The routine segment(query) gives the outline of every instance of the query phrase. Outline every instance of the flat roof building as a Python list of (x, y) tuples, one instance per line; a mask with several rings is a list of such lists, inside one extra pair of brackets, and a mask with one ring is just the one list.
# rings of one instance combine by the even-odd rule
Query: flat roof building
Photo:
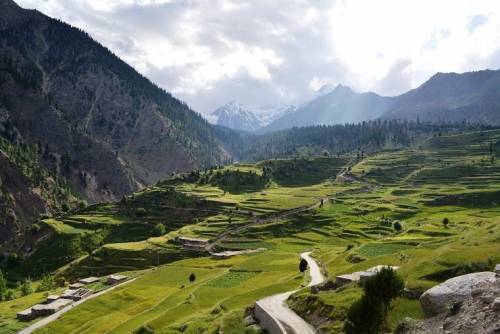
[(84, 285), (86, 285), (98, 282), (100, 281), (100, 278), (96, 277), (89, 277), (87, 278), (86, 278), (78, 280), (78, 283), (80, 283)]
[(50, 303), (46, 304), (40, 304), (34, 305), (31, 309), (34, 316), (45, 316), (53, 314), (65, 307), (73, 303), (73, 300), (61, 298)]
[(346, 274), (337, 276), (335, 282), (338, 286), (340, 286), (354, 282), (363, 282), (367, 279), (377, 274), (382, 268), (386, 267), (391, 268), (396, 271), (400, 268), (396, 266), (377, 265), (366, 270), (367, 271), (362, 271), (354, 272), (350, 274)]
[(110, 275), (107, 279), (107, 284), (110, 285), (114, 285), (124, 281), (129, 277), (122, 275)]
[(25, 310), (18, 312), (17, 311), (16, 318), (22, 321), (29, 321), (35, 318), (36, 317), (32, 311), (32, 308), (30, 308)]
[(63, 294), (61, 296), (62, 299), (67, 299), (75, 301), (77, 301), (87, 297), (93, 293), (91, 290), (83, 288), (79, 288), (81, 289), (71, 289), (65, 290)]
[(74, 289), (74, 290), (84, 287), (84, 284), (78, 282), (76, 283), (70, 284), (69, 287), (70, 289)]

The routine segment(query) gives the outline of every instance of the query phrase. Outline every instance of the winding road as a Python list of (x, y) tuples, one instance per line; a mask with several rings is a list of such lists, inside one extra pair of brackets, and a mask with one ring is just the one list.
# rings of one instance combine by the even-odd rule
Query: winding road
[[(266, 313), (268, 319), (270, 318), (275, 322), (274, 326), (266, 326), (267, 321), (260, 321), (262, 326), (272, 334), (312, 334), (316, 333), (315, 329), (287, 306), (286, 301), (289, 297), (289, 296), (299, 290), (295, 290), (283, 293), (264, 298), (258, 301), (256, 306)], [(308, 262), (309, 272), (311, 279), (308, 285), (308, 287), (320, 284), (325, 280), (317, 263), (310, 255), (311, 252), (304, 252), (300, 256)]]

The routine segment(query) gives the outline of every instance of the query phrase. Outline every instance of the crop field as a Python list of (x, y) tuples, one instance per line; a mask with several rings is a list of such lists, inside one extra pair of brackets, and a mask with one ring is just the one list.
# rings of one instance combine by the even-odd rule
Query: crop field
[[(45, 220), (43, 227), (53, 232), (52, 239), (13, 274), (21, 275), (28, 266), (40, 268), (70, 280), (89, 275), (102, 275), (135, 270), (140, 273), (135, 281), (76, 307), (37, 333), (132, 333), (143, 325), (159, 333), (254, 333), (256, 329), (246, 325), (247, 308), (260, 298), (303, 286), (305, 279), (298, 271), (299, 253), (311, 249), (328, 279), (335, 281), (336, 276), (366, 269), (379, 264), (398, 266), (408, 291), (421, 292), (451, 277), (465, 273), (491, 269), (500, 259), (500, 164), (497, 160), (500, 150), (490, 152), (490, 143), (500, 141), (500, 130), (436, 137), (409, 149), (376, 152), (357, 161), (355, 157), (273, 160), (255, 164), (235, 165), (169, 180), (130, 196), (117, 203), (95, 205), (68, 215)], [(289, 299), (290, 306), (311, 323), (318, 323), (318, 316), (326, 318), (319, 327), (326, 333), (341, 333), (347, 309), (362, 293), (356, 283), (335, 289), (313, 293), (305, 287)], [(14, 313), (43, 297), (39, 293), (0, 303), (0, 333), (11, 333), (27, 324), (14, 319)], [(207, 252), (184, 249), (178, 237), (196, 237), (213, 244), (217, 252), (260, 249), (257, 253), (239, 255), (224, 259), (211, 258)], [(404, 295), (396, 301), (389, 315), (390, 327), (395, 328), (404, 317), (423, 318), (418, 300)], [(159, 223), (165, 228), (159, 236), (154, 229)], [(42, 265), (42, 258), (50, 258), (51, 266)], [(188, 280), (191, 273), (197, 277), (193, 283)]]

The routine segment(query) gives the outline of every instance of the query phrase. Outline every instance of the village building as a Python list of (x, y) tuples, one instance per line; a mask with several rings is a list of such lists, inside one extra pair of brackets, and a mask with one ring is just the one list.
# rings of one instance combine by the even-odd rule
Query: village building
[(78, 283), (80, 283), (84, 285), (87, 285), (95, 283), (100, 281), (100, 278), (96, 277), (89, 277), (87, 278), (86, 278), (78, 280)]
[(34, 317), (41, 316), (45, 316), (53, 314), (74, 302), (72, 301), (74, 300), (64, 299), (61, 298), (50, 303), (46, 304), (40, 304), (34, 305), (31, 309), (32, 313)]
[(114, 285), (122, 282), (126, 280), (127, 280), (128, 277), (123, 275), (110, 275), (107, 279), (107, 284), (110, 285)]
[(209, 244), (209, 240), (207, 239), (200, 238), (184, 237), (181, 236), (177, 238), (177, 241), (182, 245), (184, 249), (196, 251), (204, 251)]
[(47, 303), (50, 303), (60, 298), (60, 296), (56, 295), (49, 295), (47, 298)]
[(81, 289), (71, 289), (65, 290), (63, 294), (61, 295), (61, 299), (66, 299), (76, 301), (83, 299), (89, 296), (93, 293), (91, 290), (83, 288), (79, 288)]
[(30, 308), (19, 312), (17, 312), (16, 316), (18, 320), (25, 321), (29, 321), (35, 318), (35, 316), (32, 311), (32, 308)]
[(335, 283), (339, 286), (355, 282), (359, 282), (363, 283), (367, 279), (377, 274), (382, 268), (387, 267), (391, 268), (396, 271), (400, 268), (396, 266), (377, 265), (366, 270), (367, 271), (362, 271), (354, 272), (350, 274), (346, 274), (337, 276), (336, 277)]
[(70, 283), (69, 288), (74, 290), (84, 287), (84, 284), (78, 282), (76, 283), (71, 284)]

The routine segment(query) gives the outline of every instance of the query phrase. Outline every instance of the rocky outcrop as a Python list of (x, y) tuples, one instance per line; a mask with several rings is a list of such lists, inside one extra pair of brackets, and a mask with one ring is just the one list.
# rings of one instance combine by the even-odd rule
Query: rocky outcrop
[(479, 272), (455, 277), (426, 291), (420, 298), (420, 302), (422, 306), (424, 313), (428, 315), (435, 315), (447, 311), (455, 303), (460, 302), (467, 298), (471, 293), (473, 288), (479, 284), (485, 282), (496, 282), (495, 273), (491, 272)]
[(422, 321), (407, 319), (397, 328), (395, 334), (473, 334), (477, 333), (486, 334), (500, 334), (500, 266), (496, 266), (495, 272), (484, 272), (459, 276), (449, 280), (425, 292), (421, 298), (422, 306), (426, 312), (441, 310), (440, 313)]

